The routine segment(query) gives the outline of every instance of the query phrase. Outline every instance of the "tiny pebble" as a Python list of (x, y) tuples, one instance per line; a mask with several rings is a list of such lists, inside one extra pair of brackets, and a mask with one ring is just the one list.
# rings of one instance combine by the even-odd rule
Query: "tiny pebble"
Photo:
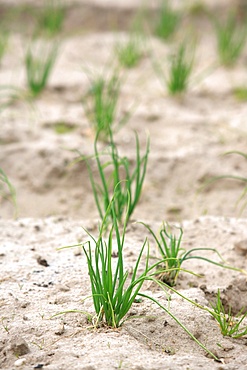
[(20, 306), (22, 307), (20, 308), (25, 308), (31, 303), (27, 301), (23, 301)]
[(43, 368), (44, 365), (43, 364), (39, 364), (35, 366), (34, 365), (34, 369), (39, 369)]
[(56, 329), (55, 332), (56, 335), (62, 335), (64, 332), (65, 331), (64, 324), (59, 325)]
[(26, 358), (21, 358), (17, 360), (16, 360), (14, 364), (15, 367), (20, 367), (26, 363)]
[(39, 255), (36, 259), (38, 263), (38, 264), (43, 266), (48, 267), (49, 265), (46, 259), (40, 256)]
[(80, 256), (82, 253), (82, 248), (78, 247), (74, 250), (74, 256)]
[(234, 243), (234, 247), (236, 251), (237, 252), (243, 256), (246, 256), (247, 254), (247, 239)]
[(70, 288), (66, 285), (59, 284), (58, 287), (58, 288), (60, 291), (65, 292), (70, 291)]

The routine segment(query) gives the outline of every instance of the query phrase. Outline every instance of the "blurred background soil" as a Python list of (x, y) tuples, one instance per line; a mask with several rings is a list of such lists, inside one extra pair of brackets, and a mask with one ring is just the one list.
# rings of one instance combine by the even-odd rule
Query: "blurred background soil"
[[(140, 16), (146, 29), (144, 55), (138, 66), (128, 70), (121, 69), (122, 82), (118, 108), (118, 116), (131, 109), (133, 113), (125, 126), (116, 134), (115, 139), (122, 153), (134, 158), (134, 131), (138, 132), (143, 150), (147, 135), (150, 135), (151, 147), (146, 179), (140, 203), (136, 209), (135, 218), (152, 218), (156, 220), (176, 220), (189, 219), (205, 214), (224, 216), (240, 216), (240, 210), (236, 203), (243, 192), (243, 183), (231, 180), (222, 180), (201, 191), (202, 185), (213, 176), (227, 174), (244, 176), (246, 172), (246, 160), (236, 155), (222, 156), (225, 152), (235, 150), (246, 152), (247, 124), (246, 120), (247, 106), (245, 101), (240, 101), (234, 94), (235, 88), (247, 85), (246, 58), (246, 49), (234, 68), (225, 68), (218, 63), (215, 32), (209, 14), (223, 15), (232, 4), (226, 1), (212, 2), (177, 1), (175, 6), (183, 9), (183, 21), (173, 41), (165, 42), (152, 36), (152, 25), (158, 15), (158, 2), (145, 3), (138, 1), (113, 2), (109, 1), (66, 1), (66, 15), (63, 28), (59, 38), (60, 45), (59, 54), (47, 87), (37, 99), (28, 100), (23, 97), (24, 93), (1, 112), (0, 153), (0, 166), (5, 171), (16, 190), (19, 217), (42, 217), (61, 214), (78, 218), (97, 217), (85, 162), (70, 166), (76, 155), (74, 151), (78, 150), (83, 155), (92, 155), (94, 134), (81, 102), (90, 87), (88, 74), (104, 70), (105, 75), (116, 66), (116, 42), (126, 40), (128, 31), (136, 18)], [(7, 87), (25, 89), (27, 85), (24, 64), (24, 56), (43, 5), (42, 1), (0, 2), (0, 13), (10, 30), (8, 46), (2, 61), (0, 72), (2, 87), (2, 97), (3, 103), (9, 94)], [(187, 92), (179, 97), (170, 97), (153, 69), (154, 61), (158, 61), (166, 70), (168, 57), (185, 32), (196, 37), (195, 65)], [(1, 198), (0, 217), (9, 218), (13, 217), (13, 208), (6, 198)], [(247, 215), (244, 209), (242, 216)]]

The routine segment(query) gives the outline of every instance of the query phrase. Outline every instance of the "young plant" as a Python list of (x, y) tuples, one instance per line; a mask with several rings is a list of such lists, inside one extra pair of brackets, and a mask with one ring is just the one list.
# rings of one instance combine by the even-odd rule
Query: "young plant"
[(181, 14), (173, 9), (169, 0), (162, 0), (161, 3), (161, 8), (159, 12), (159, 16), (155, 30), (155, 34), (160, 38), (166, 40), (168, 39), (174, 34), (182, 20)]
[(229, 14), (226, 20), (222, 21), (218, 20), (218, 19), (214, 21), (217, 41), (218, 51), (220, 61), (223, 65), (228, 66), (233, 66), (237, 61), (243, 50), (246, 43), (247, 29), (245, 22), (240, 23), (235, 15), (236, 14)]
[(38, 19), (38, 28), (37, 33), (44, 33), (50, 37), (57, 35), (61, 30), (65, 17), (65, 8), (61, 1), (59, 0), (46, 0), (43, 8)]
[(58, 43), (44, 44), (35, 43), (31, 44), (27, 50), (25, 57), (25, 63), (27, 79), (28, 86), (33, 96), (35, 97), (41, 93), (47, 85), (51, 72), (56, 60), (58, 52)]
[[(86, 115), (93, 126), (96, 133), (100, 132), (100, 138), (104, 140), (108, 140), (108, 133), (112, 128), (115, 122), (117, 113), (117, 107), (119, 100), (121, 81), (119, 75), (115, 72), (108, 77), (101, 75), (95, 77), (90, 80), (91, 85), (89, 90), (83, 100), (83, 103)], [(116, 126), (120, 127), (125, 124), (129, 117), (129, 113), (127, 113), (117, 122)]]
[(180, 227), (180, 234), (178, 238), (170, 233), (169, 234), (164, 222), (161, 229), (159, 233), (159, 239), (155, 234), (150, 227), (146, 224), (141, 222), (149, 231), (153, 237), (157, 245), (159, 252), (160, 258), (165, 261), (165, 262), (161, 268), (162, 271), (159, 276), (159, 279), (165, 283), (170, 286), (175, 286), (177, 278), (181, 265), (180, 257), (184, 251), (181, 247), (181, 243), (183, 231)]
[(16, 192), (14, 187), (9, 180), (8, 177), (1, 167), (0, 169), (0, 195), (1, 197), (10, 201), (13, 203), (15, 210), (15, 214), (16, 216), (17, 209)]
[(185, 43), (181, 43), (179, 47), (176, 54), (171, 57), (171, 59), (169, 71), (169, 75), (167, 83), (167, 87), (170, 94), (175, 95), (183, 92), (187, 90), (190, 75), (192, 71), (194, 59), (194, 55), (189, 55), (188, 49)]
[(168, 73), (168, 77), (166, 77), (159, 63), (155, 62), (154, 67), (156, 73), (162, 84), (165, 85), (170, 95), (175, 95), (180, 94), (186, 91), (188, 86), (190, 76), (192, 71), (194, 60), (194, 54), (192, 54), (185, 42), (180, 44), (178, 49), (176, 53), (170, 57), (170, 61)]
[[(97, 183), (94, 176), (93, 171), (88, 158), (81, 156), (78, 160), (85, 160), (87, 165), (88, 170), (95, 201), (99, 214), (100, 218), (104, 220), (104, 215), (109, 207), (113, 193), (115, 198), (114, 205), (114, 212), (115, 216), (119, 222), (123, 222), (123, 217), (126, 217), (127, 222), (128, 222), (139, 200), (141, 194), (143, 183), (145, 178), (149, 152), (149, 139), (147, 142), (145, 154), (141, 157), (139, 140), (136, 133), (136, 156), (134, 169), (131, 164), (131, 160), (126, 157), (121, 157), (118, 153), (117, 147), (113, 139), (112, 131), (109, 129), (109, 139), (110, 141), (107, 154), (99, 153), (98, 148), (98, 138), (100, 131), (96, 136), (94, 146), (94, 158), (96, 161), (100, 183)], [(107, 158), (103, 163), (102, 159), (105, 154)], [(111, 218), (113, 218), (113, 216), (110, 212)], [(129, 199), (129, 206), (128, 203), (128, 197)]]
[(142, 50), (140, 36), (131, 34), (126, 42), (117, 44), (115, 50), (116, 50), (116, 54), (121, 65), (126, 68), (132, 68), (136, 66), (140, 61), (143, 55)]
[[(219, 359), (200, 342), (194, 336), (172, 312), (169, 307), (165, 307), (161, 303), (151, 296), (141, 292), (142, 286), (145, 281), (155, 282), (159, 286), (167, 293), (165, 284), (160, 282), (155, 278), (157, 266), (161, 261), (149, 266), (149, 250), (147, 240), (143, 243), (134, 266), (131, 276), (124, 266), (124, 248), (127, 223), (126, 218), (121, 232), (115, 212), (115, 194), (114, 194), (102, 222), (97, 239), (88, 233), (90, 240), (85, 243), (74, 245), (82, 247), (87, 259), (89, 277), (91, 285), (92, 298), (96, 315), (90, 317), (95, 328), (103, 325), (109, 327), (116, 328), (123, 325), (131, 308), (133, 303), (137, 297), (143, 297), (148, 299), (155, 303), (165, 312), (201, 347), (216, 360)], [(112, 215), (113, 224), (107, 238), (103, 238), (104, 230), (106, 229), (108, 214)], [(203, 307), (187, 298), (172, 288), (169, 288), (174, 292), (192, 304), (198, 307), (203, 308)], [(147, 247), (147, 255), (145, 259), (144, 269), (139, 273), (142, 258), (144, 258), (144, 250), (146, 245)], [(117, 250), (116, 257), (112, 258), (113, 252), (113, 245), (116, 245)], [(78, 310), (69, 310), (68, 312), (83, 312)], [(66, 313), (66, 312), (61, 312), (53, 316)], [(92, 240), (94, 247), (90, 245)]]
[(247, 335), (247, 325), (243, 326), (244, 325), (241, 325), (243, 321), (247, 316), (247, 310), (245, 314), (244, 314), (240, 311), (237, 316), (238, 317), (234, 317), (231, 312), (231, 308), (229, 308), (228, 313), (226, 313), (220, 296), (220, 291), (218, 290), (215, 304), (211, 304), (213, 311), (209, 310), (208, 312), (213, 316), (218, 323), (222, 334), (224, 336), (228, 336), (234, 338), (239, 338), (244, 336)]
[[(144, 278), (148, 270), (148, 255), (146, 259), (145, 269), (143, 273), (137, 276), (141, 259), (146, 244), (146, 240), (141, 249), (133, 270), (131, 281), (127, 284), (128, 272), (124, 269), (123, 251), (127, 222), (124, 223), (123, 230), (121, 236), (119, 225), (115, 213), (114, 202), (110, 204), (106, 214), (110, 211), (113, 219), (113, 225), (110, 231), (107, 242), (103, 239), (104, 224), (107, 218), (103, 219), (98, 240), (95, 239), (90, 235), (95, 245), (94, 256), (92, 250), (90, 242), (88, 251), (85, 246), (82, 246), (87, 259), (89, 273), (93, 300), (97, 318), (97, 322), (112, 327), (119, 327), (122, 323), (126, 315), (130, 309), (145, 280)], [(117, 241), (117, 262), (115, 267), (113, 261), (112, 255), (113, 251), (113, 236)]]
[(146, 224), (141, 222), (147, 229), (151, 234), (155, 241), (159, 252), (160, 258), (164, 261), (162, 266), (158, 266), (161, 271), (162, 272), (158, 272), (159, 279), (165, 283), (170, 286), (176, 285), (177, 279), (183, 264), (186, 260), (197, 259), (202, 260), (213, 264), (217, 266), (241, 272), (243, 272), (243, 270), (217, 262), (205, 257), (198, 255), (194, 255), (193, 252), (204, 251), (211, 251), (218, 255), (223, 262), (224, 262), (222, 258), (217, 250), (212, 248), (193, 248), (187, 251), (181, 247), (183, 232), (182, 228), (178, 228), (180, 232), (178, 237), (169, 230), (169, 226), (167, 226), (163, 223), (159, 233), (159, 237), (156, 236), (151, 227)]

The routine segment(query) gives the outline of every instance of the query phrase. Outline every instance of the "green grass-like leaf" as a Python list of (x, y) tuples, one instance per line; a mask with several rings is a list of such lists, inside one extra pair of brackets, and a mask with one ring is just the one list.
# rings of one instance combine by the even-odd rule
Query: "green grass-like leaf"
[(47, 35), (50, 37), (56, 36), (62, 29), (66, 13), (65, 8), (61, 0), (48, 0), (44, 1), (44, 6), (42, 9), (39, 14), (38, 21), (38, 26), (36, 31), (37, 35), (41, 33)]
[[(151, 301), (172, 317), (175, 322), (201, 347), (213, 358), (218, 361), (218, 358), (199, 341), (194, 336), (178, 318), (172, 313), (170, 309), (165, 307), (157, 300), (151, 296), (141, 292), (142, 286), (145, 281), (155, 282), (167, 294), (166, 290), (167, 285), (155, 279), (157, 265), (165, 261), (159, 261), (149, 267), (149, 248), (146, 238), (143, 244), (134, 265), (131, 277), (125, 267), (124, 262), (124, 248), (127, 223), (126, 218), (122, 229), (119, 224), (115, 212), (115, 193), (100, 226), (98, 238), (94, 238), (89, 232), (90, 239), (88, 242), (81, 244), (87, 260), (89, 276), (94, 307), (96, 313), (95, 320), (92, 320), (95, 327), (104, 325), (105, 326), (116, 328), (124, 324), (130, 309), (134, 301), (139, 297), (143, 297)], [(107, 237), (103, 237), (109, 214), (112, 214), (113, 223)], [(169, 288), (175, 293), (192, 304), (204, 310), (205, 308), (185, 297), (174, 289)], [(112, 257), (113, 245), (117, 247), (117, 259)], [(145, 258), (145, 264), (140, 274), (140, 263), (143, 258)], [(144, 257), (144, 251), (147, 246), (147, 255)], [(68, 312), (79, 312), (79, 310), (68, 310)], [(128, 207), (129, 205), (130, 198), (128, 198)], [(94, 248), (92, 247), (93, 242)]]
[(108, 77), (105, 72), (105, 74), (89, 77), (90, 81), (90, 88), (88, 92), (85, 96), (82, 101), (85, 111), (87, 117), (89, 121), (93, 126), (95, 133), (101, 132), (99, 138), (103, 140), (107, 140), (108, 138), (109, 130), (113, 130), (113, 125), (115, 128), (119, 128), (126, 123), (130, 116), (130, 113), (128, 112), (121, 117), (121, 118), (117, 120), (117, 109), (119, 101), (121, 85), (121, 78), (117, 72), (113, 72)]
[(180, 13), (172, 8), (171, 3), (169, 0), (162, 0), (160, 8), (159, 15), (155, 29), (155, 34), (160, 38), (166, 40), (168, 39), (174, 34), (181, 22), (182, 17)]
[(169, 62), (168, 71), (167, 73), (164, 72), (160, 62), (154, 60), (153, 65), (154, 69), (162, 85), (166, 87), (170, 95), (175, 95), (180, 94), (186, 91), (188, 87), (189, 81), (190, 76), (193, 68), (194, 60), (194, 52), (191, 48), (186, 42), (182, 42), (179, 46), (175, 54), (171, 55), (168, 62)]
[(58, 46), (57, 42), (49, 44), (32, 43), (27, 50), (25, 57), (25, 63), (27, 79), (28, 86), (33, 96), (37, 96), (43, 91), (47, 84), (53, 67), (55, 63), (58, 53)]
[(167, 86), (168, 90), (171, 95), (175, 95), (183, 92), (187, 90), (190, 75), (192, 71), (194, 59), (194, 55), (189, 55), (188, 50), (185, 43), (181, 43), (175, 55), (172, 56), (170, 64), (168, 81), (167, 82)]
[[(107, 211), (112, 213), (113, 217), (113, 225), (109, 233), (107, 241), (103, 237), (103, 232), (105, 228), (104, 223), (107, 217), (103, 220), (99, 237), (97, 241), (92, 237), (95, 245), (94, 255), (89, 241), (88, 246), (88, 250), (84, 244), (83, 249), (87, 259), (94, 307), (97, 315), (97, 321), (111, 327), (117, 327), (121, 325), (126, 315), (133, 303), (137, 295), (143, 284), (145, 275), (148, 270), (148, 258), (147, 256), (145, 271), (138, 276), (138, 271), (141, 259), (146, 243), (143, 244), (136, 262), (130, 282), (126, 284), (129, 272), (124, 270), (123, 251), (126, 228), (126, 221), (121, 235), (120, 230), (115, 214), (113, 203), (111, 203)], [(117, 261), (116, 266), (113, 266), (113, 260), (112, 255), (113, 249), (113, 236), (117, 243)]]
[(146, 224), (141, 222), (151, 234), (155, 241), (159, 251), (160, 259), (165, 260), (165, 264), (159, 268), (161, 271), (158, 278), (170, 286), (174, 286), (176, 283), (177, 277), (179, 273), (181, 265), (180, 260), (181, 251), (185, 251), (180, 247), (183, 231), (180, 227), (180, 234), (178, 238), (174, 235), (168, 233), (168, 227), (163, 223), (162, 227), (159, 233), (159, 239), (155, 234), (151, 228), (151, 227)]
[[(176, 285), (177, 279), (182, 267), (183, 263), (188, 260), (195, 259), (202, 260), (209, 263), (213, 264), (219, 267), (236, 271), (243, 273), (247, 273), (243, 270), (226, 264), (217, 250), (213, 248), (201, 247), (197, 248), (193, 248), (187, 251), (181, 247), (183, 232), (182, 228), (179, 228), (179, 232), (180, 232), (178, 237), (174, 234), (172, 234), (168, 225), (163, 224), (159, 232), (159, 237), (154, 233), (150, 226), (142, 222), (139, 223), (143, 224), (150, 233), (154, 239), (158, 248), (159, 254), (160, 258), (165, 261), (162, 266), (158, 266), (159, 270), (157, 274), (160, 280), (166, 283), (167, 285), (172, 286)], [(221, 259), (222, 263), (220, 263), (200, 255), (193, 253), (201, 251), (210, 251), (217, 255)]]
[(129, 38), (125, 42), (119, 43), (117, 44), (115, 49), (118, 60), (121, 66), (125, 67), (126, 68), (132, 68), (136, 66), (137, 66), (141, 59), (143, 54), (140, 36), (135, 34), (130, 34)]
[(236, 63), (242, 52), (246, 43), (247, 31), (246, 22), (240, 23), (237, 19), (236, 14), (230, 13), (224, 21), (216, 19), (215, 18), (214, 23), (217, 41), (219, 58), (221, 63), (226, 66), (232, 66)]
[[(149, 254), (149, 245), (146, 238), (139, 252), (130, 276), (129, 271), (125, 268), (124, 257), (124, 249), (128, 219), (126, 217), (122, 226), (120, 225), (115, 214), (115, 197), (116, 193), (114, 193), (99, 228), (99, 232), (96, 238), (84, 229), (90, 237), (89, 241), (71, 246), (67, 246), (60, 249), (82, 246), (87, 260), (88, 271), (91, 287), (92, 297), (96, 316), (80, 310), (74, 310), (62, 311), (52, 316), (53, 319), (57, 315), (74, 312), (85, 314), (96, 329), (101, 326), (116, 328), (124, 324), (128, 317), (128, 313), (132, 306), (133, 302), (137, 301), (141, 297), (148, 299), (154, 303), (173, 319), (193, 340), (215, 360), (220, 361), (217, 357), (187, 329), (187, 327), (171, 312), (170, 307), (166, 307), (153, 297), (141, 291), (144, 282), (147, 281), (155, 283), (163, 290), (166, 295), (169, 295), (167, 289), (171, 291), (194, 306), (209, 312), (209, 309), (193, 301), (171, 287), (155, 278), (157, 272), (157, 266), (165, 262), (162, 259), (149, 266), (150, 255)], [(105, 231), (108, 225), (108, 218), (110, 214), (112, 218), (112, 225), (110, 230), (106, 236)], [(144, 267), (140, 265), (143, 259), (145, 260)], [(128, 208), (130, 205), (130, 196), (128, 195)], [(147, 253), (144, 257), (144, 249), (147, 249)], [(117, 248), (117, 253), (112, 254)]]
[[(131, 160), (126, 157), (120, 157), (117, 147), (114, 141), (112, 132), (109, 129), (109, 138), (110, 142), (107, 148), (109, 150), (100, 153), (98, 150), (98, 138), (100, 131), (96, 137), (94, 147), (94, 157), (97, 167), (99, 182), (96, 180), (88, 158), (81, 156), (78, 160), (85, 160), (87, 165), (88, 170), (95, 201), (100, 217), (103, 221), (104, 215), (110, 204), (112, 197), (114, 193), (114, 210), (116, 217), (119, 222), (122, 222), (125, 217), (129, 220), (140, 198), (143, 185), (146, 173), (149, 151), (150, 144), (148, 138), (145, 153), (141, 157), (139, 140), (136, 133), (136, 151), (135, 164), (131, 165)], [(114, 217), (110, 212), (111, 218)], [(104, 161), (101, 159), (105, 157)], [(129, 199), (129, 206), (128, 203), (128, 197)]]
[(215, 319), (218, 322), (222, 335), (227, 336), (229, 336), (235, 338), (239, 338), (244, 336), (247, 335), (247, 325), (243, 326), (241, 325), (243, 321), (247, 316), (247, 312), (244, 314), (240, 311), (236, 317), (233, 316), (231, 312), (231, 308), (229, 308), (228, 313), (226, 313), (220, 297), (220, 291), (218, 290), (215, 304), (211, 304), (213, 311), (209, 311), (209, 312)]

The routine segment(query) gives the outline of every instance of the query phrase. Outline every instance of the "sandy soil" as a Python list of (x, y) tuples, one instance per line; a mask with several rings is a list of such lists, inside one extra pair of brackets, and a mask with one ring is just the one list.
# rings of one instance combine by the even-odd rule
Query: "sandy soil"
[[(182, 369), (246, 369), (247, 357), (247, 337), (236, 340), (222, 336), (216, 322), (204, 311), (189, 304), (178, 295), (172, 294), (170, 308), (201, 342), (220, 358), (221, 363), (215, 362), (183, 332), (172, 319), (159, 308), (145, 300), (134, 305), (129, 315), (139, 317), (130, 319), (118, 330), (90, 328), (85, 316), (79, 313), (63, 315), (50, 320), (52, 315), (65, 310), (77, 309), (94, 313), (91, 300), (82, 301), (90, 292), (85, 258), (79, 249), (57, 251), (58, 247), (88, 240), (81, 226), (87, 228), (96, 235), (98, 218), (85, 163), (70, 165), (76, 156), (74, 151), (79, 150), (84, 156), (93, 154), (93, 133), (82, 106), (82, 98), (89, 88), (89, 80), (85, 70), (94, 73), (116, 65), (114, 50), (117, 41), (127, 38), (126, 30), (141, 2), (120, 2), (113, 7), (111, 1), (70, 1), (68, 7), (67, 16), (58, 59), (48, 87), (35, 101), (30, 102), (20, 99), (1, 112), (0, 155), (0, 167), (5, 170), (17, 191), (18, 219), (14, 220), (13, 205), (4, 198), (0, 199), (0, 312), (0, 367), (4, 369), (22, 368), (67, 369), (131, 369), (135, 370)], [(195, 59), (195, 67), (188, 92), (178, 98), (170, 98), (155, 74), (152, 61), (156, 58), (162, 61), (165, 69), (167, 57), (176, 43), (164, 43), (150, 36), (146, 38), (144, 56), (138, 67), (128, 71), (122, 71), (123, 81), (118, 112), (119, 116), (134, 106), (134, 111), (129, 121), (115, 136), (120, 151), (133, 159), (135, 154), (134, 130), (138, 133), (143, 151), (149, 134), (151, 145), (147, 174), (141, 198), (132, 220), (147, 221), (156, 231), (163, 221), (180, 223), (184, 230), (183, 248), (208, 247), (217, 248), (228, 264), (246, 270), (247, 208), (241, 212), (237, 202), (243, 191), (243, 183), (231, 180), (222, 180), (202, 191), (198, 192), (205, 180), (215, 175), (228, 174), (246, 176), (247, 162), (237, 155), (222, 156), (226, 151), (236, 150), (247, 152), (247, 105), (234, 97), (234, 88), (247, 84), (246, 63), (247, 49), (235, 68), (227, 69), (218, 65), (215, 37), (211, 25), (204, 15), (187, 15), (176, 39), (181, 39), (185, 29), (197, 33), (198, 44)], [(235, 314), (242, 308), (247, 311), (247, 281), (243, 274), (197, 261), (183, 266), (203, 276), (199, 278), (189, 274), (181, 273), (177, 287), (180, 293), (208, 307), (220, 288), (226, 309), (230, 304)], [(26, 9), (21, 14), (21, 20), (15, 23), (0, 70), (1, 84), (25, 88), (26, 84), (23, 58), (33, 19)], [(146, 235), (142, 226), (131, 223), (128, 230), (125, 255), (127, 268), (131, 270)], [(168, 307), (167, 296), (159, 289), (151, 284), (143, 289)], [(209, 1), (205, 4), (213, 11), (221, 11), (229, 3), (222, 1), (214, 8), (214, 2)], [(70, 132), (58, 135), (56, 128), (59, 122), (73, 128)], [(14, 2), (0, 1), (3, 15)], [(19, 27), (25, 18), (30, 20), (26, 27)], [(188, 11), (192, 2), (184, 2)], [(82, 25), (79, 21), (86, 18), (87, 22)]]

